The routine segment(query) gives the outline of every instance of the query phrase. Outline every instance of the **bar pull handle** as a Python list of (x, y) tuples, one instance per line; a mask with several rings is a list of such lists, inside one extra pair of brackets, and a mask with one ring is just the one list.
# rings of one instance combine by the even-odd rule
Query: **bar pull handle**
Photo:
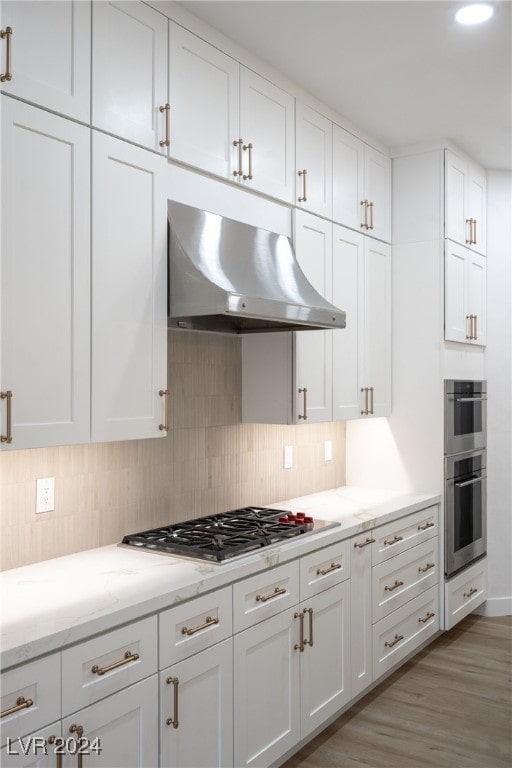
[(477, 220), (475, 219), (473, 219), (473, 237), (472, 242), (473, 244), (477, 244)]
[(429, 521), (423, 525), (418, 525), (418, 530), (423, 531), (433, 527), (435, 527), (435, 523), (433, 521)]
[(385, 643), (385, 647), (387, 647), (391, 648), (399, 642), (404, 639), (404, 635), (395, 635), (394, 640), (392, 641), (386, 641)]
[(217, 618), (212, 618), (211, 616), (207, 616), (205, 621), (202, 625), (192, 628), (183, 627), (181, 631), (183, 635), (191, 636), (198, 632), (203, 630), (211, 626), (218, 625), (221, 621)]
[(175, 730), (179, 727), (178, 710), (178, 694), (179, 678), (175, 677), (169, 677), (165, 680), (167, 684), (173, 684), (173, 716), (166, 719), (166, 725), (172, 725)]
[(51, 735), (48, 739), (48, 744), (55, 744), (56, 755), (56, 765), (55, 763), (56, 768), (62, 768), (62, 759), (63, 753), (62, 749), (64, 746), (64, 741), (62, 737), (58, 737)]
[[(477, 340), (478, 336), (477, 331), (477, 315), (475, 315), (473, 316), (474, 322), (474, 328), (473, 339), (476, 340)], [(476, 244), (476, 239), (475, 242)]]
[(399, 535), (395, 535), (393, 539), (391, 540), (384, 540), (384, 545), (388, 546), (399, 542), (403, 540), (403, 537)]
[(162, 147), (170, 145), (170, 104), (168, 103), (158, 108), (161, 113), (165, 112), (165, 139), (159, 141), (159, 145)]
[(370, 397), (370, 404), (369, 413), (370, 415), (374, 415), (374, 387), (370, 387), (369, 389)]
[(465, 224), (469, 225), (469, 239), (465, 239), (466, 244), (472, 244), (472, 235), (473, 227), (472, 229), (473, 219), (471, 218), (465, 220)]
[(459, 482), (455, 482), (454, 485), (459, 488), (467, 487), (467, 486), (482, 482), (483, 478), (481, 477), (475, 477), (475, 478), (465, 481)]
[(234, 177), (243, 175), (242, 164), (242, 154), (243, 138), (238, 139), (233, 141), (233, 146), (238, 148), (238, 170), (234, 170), (233, 173)]
[(478, 592), (478, 589), (473, 587), (468, 591), (470, 592), (464, 592), (464, 597), (468, 598), (472, 596), (474, 594)]
[(244, 151), (248, 150), (249, 155), (248, 166), (248, 174), (243, 174), (243, 180), (252, 180), (253, 176), (253, 171), (252, 167), (253, 159), (253, 152), (252, 154), (253, 147), (252, 143), (248, 143), (247, 145), (243, 144), (243, 149)]
[(370, 216), (370, 223), (368, 227), (366, 228), (373, 230), (374, 228), (373, 209), (374, 203), (369, 201), (368, 205)]
[(303, 611), (304, 617), (308, 612), (309, 616), (309, 639), (304, 639), (304, 645), (309, 645), (311, 648), (313, 645), (313, 608), (304, 608)]
[(364, 408), (365, 409), (361, 410), (361, 415), (369, 415), (368, 396), (368, 388), (361, 388), (361, 392), (363, 393), (364, 392), (365, 397), (365, 401)]
[(303, 387), (305, 388), (299, 388), (298, 390), (299, 394), (303, 393), (303, 414), (299, 414), (298, 417), (300, 419), (307, 420), (308, 416), (307, 415), (307, 387)]
[(11, 60), (11, 42), (12, 38), (13, 30), (10, 26), (5, 27), (7, 28), (0, 30), (0, 38), (6, 40), (6, 72), (0, 75), (0, 82), (12, 81)]
[(418, 567), (418, 572), (424, 573), (433, 568), (435, 568), (435, 565), (436, 564), (427, 562), (427, 564), (423, 567)]
[(364, 217), (363, 221), (360, 225), (361, 228), (366, 228), (364, 229), (368, 230), (368, 221), (367, 217), (368, 201), (366, 200), (361, 200), (359, 205), (363, 206)]
[(384, 589), (389, 592), (393, 591), (399, 587), (404, 585), (404, 581), (395, 580), (394, 584), (390, 586), (386, 585)]
[(0, 392), (0, 399), (7, 399), (6, 406), (6, 434), (0, 436), (0, 442), (10, 444), (12, 443), (12, 399), (13, 393), (9, 390)]
[(316, 574), (320, 576), (324, 576), (334, 571), (338, 570), (342, 568), (342, 564), (333, 562), (330, 566), (329, 568), (323, 569), (318, 568), (316, 572)]
[(69, 727), (69, 733), (76, 733), (77, 753), (77, 768), (83, 768), (83, 755), (80, 749), (80, 742), (83, 736), (84, 730), (83, 726), (74, 724)]
[(159, 424), (159, 431), (169, 431), (168, 408), (170, 393), (168, 389), (160, 389), (159, 392), (159, 396), (164, 398), (164, 423)]
[(435, 616), (435, 613), (429, 611), (424, 618), (419, 617), (418, 620), (418, 622), (423, 623), (425, 623)]
[(19, 696), (16, 701), (16, 705), (5, 710), (0, 713), (0, 718), (8, 716), (24, 709), (31, 707), (34, 703), (32, 699), (27, 699), (23, 696)]
[(276, 597), (280, 595), (286, 594), (286, 589), (284, 588), (276, 587), (272, 593), (268, 595), (264, 595), (256, 594), (256, 601), (261, 602), (265, 602)]
[(304, 169), (302, 171), (298, 171), (298, 177), (302, 176), (303, 180), (303, 193), (302, 197), (299, 197), (298, 200), (300, 202), (306, 202), (307, 200), (307, 190), (306, 183), (307, 171), (308, 170)]
[(139, 653), (132, 653), (129, 651), (125, 651), (124, 658), (119, 661), (105, 667), (99, 667), (98, 665), (94, 665), (91, 669), (91, 673), (101, 676), (112, 670), (124, 665), (139, 660)]
[(294, 618), (299, 618), (300, 626), (300, 636), (299, 643), (294, 645), (294, 650), (298, 650), (302, 653), (304, 650), (304, 613), (300, 612), (294, 612)]
[(360, 543), (354, 543), (354, 548), (360, 548), (360, 549), (366, 546), (375, 542), (376, 540), (373, 538), (369, 538), (368, 536), (364, 542)]

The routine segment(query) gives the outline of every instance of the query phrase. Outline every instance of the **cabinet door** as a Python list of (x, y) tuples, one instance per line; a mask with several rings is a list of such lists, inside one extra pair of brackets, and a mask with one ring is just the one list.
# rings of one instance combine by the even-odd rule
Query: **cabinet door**
[(474, 314), (473, 324), (474, 338), (471, 342), (476, 345), (486, 345), (486, 258), (474, 252), (469, 252), (466, 258), (468, 286), (467, 292), (468, 300), (468, 314)]
[(309, 644), (305, 644), (305, 651), (300, 655), (301, 665), (300, 675), (301, 687), (301, 738), (304, 738), (347, 703), (350, 699), (350, 676), (349, 672), (350, 656), (350, 586), (348, 581), (324, 591), (300, 606), (307, 611), (304, 615), (304, 634)]
[(445, 239), (445, 340), (467, 342), (471, 334), (469, 317), (466, 317), (468, 304), (466, 270), (466, 259), (467, 249), (460, 245)]
[(297, 102), (296, 107), (296, 200), (300, 207), (328, 218), (332, 218), (332, 122), (306, 105)]
[(155, 154), (93, 131), (93, 144), (92, 365), (92, 437), (93, 441), (132, 439), (163, 436), (166, 432), (158, 427), (165, 419), (165, 397), (159, 396), (159, 390), (166, 390), (166, 201), (162, 183), (166, 160)]
[(158, 143), (165, 139), (165, 114), (158, 109), (167, 103), (167, 19), (142, 2), (98, 0), (93, 3), (92, 88), (92, 122), (94, 126), (148, 148), (162, 152), (167, 150)]
[[(294, 331), (295, 386), (294, 391), (295, 423), (301, 423), (306, 416), (308, 422), (332, 421), (332, 331)], [(332, 295), (332, 227), (331, 223), (301, 211), (295, 211), (295, 249), (298, 263), (312, 285), (321, 295), (330, 300)]]
[(361, 416), (361, 399), (359, 389), (359, 352), (362, 329), (359, 315), (363, 307), (364, 248), (365, 238), (361, 234), (335, 224), (333, 228), (333, 303), (344, 310), (347, 316), (346, 328), (333, 331), (333, 419), (338, 420), (352, 419)]
[[(0, 28), (12, 27), (12, 79), (2, 83), (2, 91), (44, 107), (50, 110), (88, 123), (90, 116), (90, 62), (91, 10), (90, 3), (79, 0), (14, 2), (2, 2), (0, 10)], [(5, 59), (7, 41), (5, 37), (0, 43), (2, 70)]]
[[(267, 80), (248, 69), (241, 67), (240, 74), (240, 136), (247, 148), (250, 143), (253, 148), (243, 151), (243, 169), (242, 182), (251, 188), (291, 203), (295, 194), (294, 163), (294, 98)], [(248, 165), (252, 154), (252, 174)]]
[(370, 415), (379, 416), (389, 415), (391, 411), (391, 247), (383, 243), (379, 243), (369, 238), (365, 238), (364, 285), (364, 307), (361, 338), (362, 344), (361, 358), (362, 362), (360, 383), (362, 387), (370, 388), (369, 397)]
[(469, 230), (465, 218), (467, 203), (466, 197), (467, 191), (467, 178), (468, 168), (467, 161), (449, 150), (445, 150), (445, 237), (462, 244), (469, 240)]
[(361, 229), (363, 218), (361, 203), (363, 196), (364, 174), (364, 145), (359, 139), (338, 126), (334, 124), (333, 129), (333, 221), (357, 230)]
[(364, 153), (365, 158), (364, 169), (364, 197), (373, 205), (369, 214), (370, 228), (367, 233), (386, 242), (391, 242), (391, 159), (369, 146), (365, 146)]
[(0, 750), (0, 763), (3, 768), (53, 768), (60, 765), (58, 754), (64, 747), (55, 743), (56, 738), (61, 738), (61, 723), (58, 721), (35, 733), (25, 736), (20, 734), (10, 738), (6, 746)]
[(169, 21), (169, 102), (171, 106), (170, 121), (170, 156), (180, 161), (226, 178), (233, 178), (232, 159), (234, 155), (233, 140), (238, 139), (239, 101), (239, 64), (233, 59), (176, 24)]
[[(90, 269), (90, 170), (89, 129), (73, 122), (2, 95), (2, 278), (1, 301), (1, 391), (12, 391), (12, 443), (1, 443), (3, 448), (23, 448), (85, 442), (89, 441)], [(1, 434), (6, 435), (6, 399), (0, 405), (2, 417)]]
[(294, 746), (300, 738), (299, 636), (299, 619), (293, 617), (298, 611), (289, 609), (238, 634), (234, 639), (234, 764), (240, 768), (244, 766), (268, 766)]
[[(233, 693), (232, 642), (230, 638), (163, 671), (160, 675), (160, 705), (161, 765), (188, 768), (224, 768), (233, 764)], [(177, 717), (179, 722), (176, 728), (173, 722)]]
[[(84, 738), (92, 742), (96, 739), (102, 751), (97, 754), (90, 749), (90, 757), (82, 756), (85, 765), (93, 765), (97, 768), (155, 768), (158, 764), (158, 679), (156, 674), (146, 679), (98, 702), (87, 708), (79, 711), (63, 720), (62, 727), (63, 738), (67, 739), (76, 735), (76, 730), (71, 726), (81, 726)], [(67, 754), (63, 762), (65, 768), (77, 768), (77, 755)]]
[(484, 255), (486, 254), (486, 215), (487, 187), (485, 171), (476, 166), (471, 164), (469, 168), (468, 179), (468, 191), (467, 195), (468, 203), (467, 218), (471, 218), (474, 220), (473, 231), (475, 242), (470, 245), (471, 249), (476, 251)]
[(372, 553), (371, 546), (374, 540), (370, 532), (354, 538), (351, 542), (351, 577), (350, 586), (351, 592), (350, 615), (350, 640), (351, 648), (350, 652), (351, 666), (351, 694), (354, 698), (372, 683)]

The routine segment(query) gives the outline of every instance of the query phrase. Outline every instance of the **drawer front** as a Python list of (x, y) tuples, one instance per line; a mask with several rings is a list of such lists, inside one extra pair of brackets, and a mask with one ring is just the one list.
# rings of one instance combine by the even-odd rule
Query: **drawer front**
[(373, 668), (375, 680), (412, 652), (421, 644), (439, 630), (439, 603), (438, 586), (436, 585), (383, 619), (373, 625)]
[(164, 668), (191, 655), (203, 650), (228, 637), (232, 634), (232, 587), (228, 586), (178, 605), (161, 613), (159, 619), (159, 632), (160, 648), (159, 665), (160, 669)]
[(233, 632), (239, 632), (292, 606), (299, 602), (299, 561), (297, 560), (257, 574), (234, 585), (233, 590)]
[(439, 579), (439, 550), (438, 537), (433, 538), (373, 567), (372, 572), (372, 595), (373, 607), (372, 612), (373, 622), (378, 621), (427, 589), (438, 583)]
[(60, 654), (57, 653), (23, 665), (14, 669), (3, 672), (0, 679), (0, 704), (3, 715), (1, 719), (1, 746), (6, 745), (8, 739), (13, 740), (26, 735), (60, 718), (61, 714), (60, 696), (61, 678)]
[(372, 564), (375, 565), (418, 544), (438, 535), (438, 506), (434, 505), (400, 519), (374, 529), (371, 536), (376, 540), (372, 545)]
[(62, 652), (62, 671), (63, 679), (62, 702), (63, 716), (73, 712), (148, 676), (157, 671), (157, 617), (153, 616), (76, 645)]
[(487, 598), (487, 559), (485, 558), (468, 568), (445, 583), (445, 629), (450, 629), (482, 603)]
[(315, 551), (308, 555), (304, 556), (300, 560), (300, 599), (304, 600), (324, 590), (349, 578), (350, 574), (350, 548), (349, 541), (345, 540), (333, 545)]

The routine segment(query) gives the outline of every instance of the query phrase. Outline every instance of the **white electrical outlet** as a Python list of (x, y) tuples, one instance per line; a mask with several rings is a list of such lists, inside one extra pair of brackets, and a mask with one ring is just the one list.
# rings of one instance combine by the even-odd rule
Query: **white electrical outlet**
[(283, 465), (284, 469), (288, 469), (292, 468), (293, 464), (293, 446), (289, 445), (285, 445), (283, 453)]
[(332, 440), (325, 440), (324, 445), (324, 459), (327, 463), (327, 461), (332, 461), (333, 457), (333, 455)]
[(47, 478), (37, 479), (36, 488), (36, 513), (50, 512), (54, 510), (54, 478)]

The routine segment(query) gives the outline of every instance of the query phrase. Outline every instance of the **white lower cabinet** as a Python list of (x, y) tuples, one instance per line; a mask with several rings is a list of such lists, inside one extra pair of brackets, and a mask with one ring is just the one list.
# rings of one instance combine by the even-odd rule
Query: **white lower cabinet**
[(229, 638), (160, 672), (160, 767), (165, 768), (178, 767), (189, 768), (226, 768), (233, 765), (233, 640)]
[(61, 723), (58, 721), (34, 733), (23, 735), (19, 734), (14, 737), (9, 737), (7, 744), (0, 751), (0, 765), (4, 768), (61, 768), (64, 751), (64, 745), (60, 742), (61, 736)]
[(484, 602), (487, 596), (487, 558), (483, 558), (445, 583), (445, 629), (450, 630), (463, 618)]

